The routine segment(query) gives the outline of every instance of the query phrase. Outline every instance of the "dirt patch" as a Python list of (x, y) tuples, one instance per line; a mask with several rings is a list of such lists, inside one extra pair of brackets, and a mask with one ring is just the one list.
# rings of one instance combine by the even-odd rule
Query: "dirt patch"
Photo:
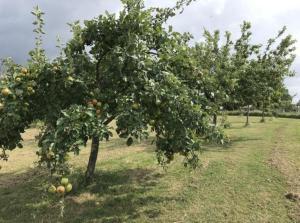
[(39, 134), (40, 130), (36, 128), (30, 128), (32, 129), (27, 129), (25, 133), (22, 134), (22, 137), (24, 141), (30, 141), (35, 140), (35, 137)]
[(97, 197), (96, 196), (95, 194), (92, 194), (88, 192), (84, 192), (86, 193), (83, 193), (78, 196), (73, 196), (69, 198), (69, 199), (74, 201), (75, 203), (82, 204), (89, 201), (90, 202), (95, 201)]

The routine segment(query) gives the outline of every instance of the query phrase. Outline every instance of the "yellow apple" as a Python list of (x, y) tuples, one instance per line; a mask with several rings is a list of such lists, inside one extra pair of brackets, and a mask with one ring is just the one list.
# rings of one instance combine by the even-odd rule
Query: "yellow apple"
[(25, 68), (22, 68), (21, 71), (22, 74), (27, 74), (28, 72), (29, 71)]
[(11, 91), (7, 88), (3, 88), (5, 89), (2, 89), (1, 93), (3, 96), (7, 96), (11, 94)]
[(27, 90), (29, 94), (31, 94), (35, 92), (35, 91), (32, 87), (28, 86), (30, 87), (27, 87)]

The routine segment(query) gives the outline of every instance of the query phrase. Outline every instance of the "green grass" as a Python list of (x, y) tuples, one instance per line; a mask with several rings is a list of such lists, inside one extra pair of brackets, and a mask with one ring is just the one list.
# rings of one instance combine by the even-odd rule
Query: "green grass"
[(300, 120), (284, 119), (275, 119), (266, 123), (259, 123), (259, 118), (251, 117), (251, 127), (244, 128), (244, 117), (229, 117), (233, 127), (226, 130), (231, 139), (231, 145), (227, 148), (209, 146), (200, 156), (203, 166), (193, 171), (182, 166), (182, 158), (177, 157), (166, 171), (157, 165), (151, 139), (127, 148), (124, 141), (119, 139), (114, 139), (102, 145), (98, 162), (95, 182), (87, 188), (76, 185), (83, 173), (88, 159), (89, 149), (84, 149), (82, 155), (71, 160), (75, 169), (74, 173), (69, 179), (75, 183), (75, 192), (65, 198), (65, 218), (60, 218), (60, 207), (57, 198), (49, 196), (45, 191), (45, 184), (48, 179), (47, 174), (42, 170), (31, 165), (36, 159), (34, 153), (36, 149), (33, 138), (35, 129), (26, 133), (25, 148), (11, 153), (10, 160), (6, 163), (0, 163), (3, 167), (0, 171), (0, 222), (103, 222), (231, 222), (270, 222), (275, 223), (300, 222), (300, 207), (299, 202), (293, 202), (286, 199), (284, 195), (288, 192), (300, 192)]

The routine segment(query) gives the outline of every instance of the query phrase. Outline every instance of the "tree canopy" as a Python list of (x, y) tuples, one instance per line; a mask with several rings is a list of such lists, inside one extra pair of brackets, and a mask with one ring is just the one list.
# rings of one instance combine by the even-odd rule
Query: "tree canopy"
[(21, 133), (35, 120), (43, 120), (44, 126), (39, 137), (39, 154), (41, 164), (45, 164), (53, 171), (65, 171), (65, 157), (67, 152), (79, 153), (88, 140), (92, 139), (91, 155), (87, 171), (87, 179), (92, 177), (99, 147), (99, 141), (108, 140), (112, 135), (109, 123), (115, 119), (117, 133), (122, 138), (126, 138), (128, 147), (132, 144), (134, 138), (143, 138), (149, 135), (149, 126), (155, 134), (156, 151), (159, 163), (164, 164), (171, 161), (175, 153), (179, 153), (185, 157), (185, 164), (195, 166), (198, 160), (197, 151), (201, 150), (201, 141), (215, 139), (220, 142), (224, 141), (222, 133), (218, 129), (211, 127), (209, 119), (209, 111), (202, 107), (203, 95), (192, 85), (199, 75), (199, 71), (190, 57), (188, 42), (192, 36), (188, 34), (181, 34), (165, 26), (167, 19), (172, 16), (188, 2), (181, 1), (173, 8), (162, 9), (158, 8), (145, 9), (142, 1), (123, 1), (124, 7), (118, 15), (107, 13), (89, 21), (85, 21), (83, 26), (78, 22), (71, 25), (73, 37), (62, 50), (61, 54), (53, 60), (47, 59), (42, 48), (43, 20), (41, 12), (37, 7), (33, 13), (36, 17), (36, 48), (30, 52), (31, 58), (26, 69), (8, 60), (0, 88), (2, 92), (1, 97), (2, 108), (0, 115), (0, 144), (3, 151), (2, 157), (6, 159), (5, 151), (13, 149), (17, 146), (22, 147)]
[[(67, 173), (66, 153), (70, 152), (79, 155), (82, 148), (91, 140), (91, 152), (86, 173), (87, 182), (92, 178), (99, 150), (99, 142), (112, 138), (112, 128), (110, 123), (115, 121), (117, 136), (126, 139), (128, 147), (137, 139), (147, 138), (152, 131), (155, 136), (156, 152), (159, 163), (164, 165), (173, 160), (175, 154), (182, 154), (185, 158), (184, 165), (195, 167), (198, 162), (198, 154), (204, 141), (215, 142), (222, 144), (228, 139), (216, 124), (216, 116), (227, 103), (233, 103), (240, 107), (252, 105), (265, 109), (280, 99), (284, 91), (283, 79), (294, 73), (290, 70), (294, 57), (294, 41), (290, 35), (283, 37), (286, 29), (284, 27), (275, 38), (269, 40), (263, 51), (262, 44), (252, 44), (251, 39), (251, 25), (248, 21), (242, 24), (240, 37), (234, 42), (229, 31), (225, 33), (223, 41), (219, 31), (212, 32), (204, 30), (204, 41), (191, 45), (192, 34), (175, 32), (172, 27), (167, 25), (168, 19), (179, 13), (192, 1), (181, 0), (172, 8), (145, 8), (142, 0), (123, 0), (123, 9), (117, 14), (106, 13), (83, 23), (77, 22), (70, 25), (73, 36), (64, 47), (60, 47), (60, 54), (52, 60), (48, 59), (42, 47), (44, 21), (42, 12), (38, 7), (32, 12), (35, 18), (36, 47), (29, 52), (30, 58), (26, 66), (21, 66), (8, 59), (4, 61), (4, 68), (0, 86), (0, 147), (2, 151), (0, 158), (7, 160), (7, 151), (22, 146), (22, 133), (36, 120), (42, 121), (43, 125), (38, 138), (38, 155), (40, 159), (39, 163), (48, 167), (52, 172), (57, 171), (63, 174)], [(213, 115), (215, 118), (214, 123), (210, 122)]]

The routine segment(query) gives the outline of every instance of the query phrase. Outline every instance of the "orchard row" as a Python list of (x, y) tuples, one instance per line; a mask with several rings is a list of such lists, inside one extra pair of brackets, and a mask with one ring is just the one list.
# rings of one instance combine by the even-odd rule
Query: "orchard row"
[[(261, 44), (252, 44), (251, 23), (243, 22), (239, 39), (233, 40), (229, 31), (222, 35), (219, 31), (211, 32), (205, 30), (203, 36), (205, 40), (191, 45), (192, 36), (188, 33), (180, 33), (167, 26), (168, 19), (173, 17), (192, 1), (180, 0), (174, 8), (145, 8), (141, 0), (123, 0), (123, 9), (117, 14), (106, 13), (94, 19), (85, 21), (81, 25), (78, 21), (70, 26), (74, 36), (61, 50), (60, 54), (53, 60), (48, 59), (42, 47), (43, 25), (44, 27), (43, 13), (38, 7), (32, 12), (36, 18), (35, 22), (36, 44), (35, 48), (29, 52), (30, 58), (25, 67), (19, 65), (8, 59), (4, 61), (3, 72), (0, 85), (0, 147), (3, 151), (0, 159), (8, 159), (6, 151), (22, 146), (22, 133), (36, 120), (42, 121), (43, 125), (38, 141), (40, 164), (46, 166), (52, 171), (64, 175), (68, 174), (67, 154), (71, 152), (78, 155), (89, 139), (92, 141), (89, 161), (86, 173), (86, 181), (90, 182), (94, 173), (100, 142), (109, 139), (112, 135), (110, 124), (114, 119), (116, 123), (116, 131), (119, 137), (127, 139), (127, 146), (131, 145), (135, 139), (143, 139), (149, 135), (149, 129), (154, 132), (158, 162), (163, 165), (169, 163), (177, 153), (185, 156), (184, 165), (195, 167), (198, 161), (198, 152), (205, 141), (223, 144), (228, 140), (217, 123), (217, 116), (223, 110), (254, 106), (265, 111), (272, 107), (279, 106), (286, 93), (283, 82), (284, 77), (294, 75), (290, 68), (294, 59), (295, 41), (290, 35), (285, 35), (285, 27), (277, 35)], [(61, 191), (62, 186), (54, 190)]]

